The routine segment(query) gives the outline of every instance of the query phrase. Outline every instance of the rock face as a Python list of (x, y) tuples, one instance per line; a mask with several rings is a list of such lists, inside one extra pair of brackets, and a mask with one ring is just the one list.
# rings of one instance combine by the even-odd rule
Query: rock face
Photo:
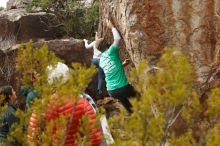
[[(92, 53), (92, 49), (85, 49), (83, 40), (71, 39), (60, 39), (58, 40), (43, 41), (33, 43), (33, 48), (38, 48), (42, 47), (45, 42), (46, 44), (47, 42), (49, 51), (54, 52), (56, 56), (64, 60), (67, 65), (71, 66), (71, 63), (76, 62), (78, 62), (86, 66), (90, 66), (93, 52)], [(17, 53), (17, 49), (18, 45), (16, 45), (4, 52), (0, 50), (0, 75), (3, 79), (0, 82), (0, 84), (5, 83), (10, 83), (10, 81), (14, 81), (15, 80), (11, 79), (12, 76), (15, 72), (15, 61)], [(7, 71), (11, 71), (10, 73)], [(6, 77), (7, 74), (7, 79)]]
[(120, 32), (124, 41), (124, 45), (122, 46), (128, 53), (134, 64), (136, 65), (141, 61), (139, 60), (147, 59), (150, 64), (154, 64), (154, 60), (159, 57), (166, 47), (174, 47), (181, 51), (190, 55), (194, 66), (198, 76), (198, 81), (203, 84), (209, 84), (209, 86), (220, 86), (219, 82), (220, 78), (220, 1), (218, 0), (184, 0), (139, 0), (101, 0), (100, 15), (100, 20), (99, 31), (101, 35), (109, 35), (110, 32), (106, 32), (106, 25), (104, 19), (107, 18), (111, 18), (113, 22)]
[(6, 9), (9, 10), (9, 9), (24, 8), (28, 6), (26, 5), (32, 2), (32, 0), (9, 0), (7, 3)]
[[(33, 43), (33, 47), (36, 48), (40, 48), (45, 43), (49, 44), (48, 45), (49, 51), (54, 52), (56, 56), (62, 59), (69, 66), (71, 66), (71, 63), (76, 62), (80, 63), (86, 66), (90, 66), (91, 64), (92, 57), (93, 53), (93, 49), (86, 49), (82, 40), (74, 39), (58, 39), (56, 40), (52, 40), (46, 41), (40, 40), (42, 41)], [(15, 86), (13, 87), (18, 87), (16, 80), (15, 65), (15, 61), (17, 53), (17, 49), (18, 45), (16, 45), (4, 52), (0, 50), (0, 86), (3, 85), (9, 84)], [(93, 97), (98, 97), (97, 90), (96, 92), (97, 84), (97, 76), (98, 75), (94, 76), (93, 80), (88, 86), (86, 90), (87, 93)], [(106, 95), (106, 91), (104, 89), (104, 95)]]
[(45, 41), (37, 42), (32, 45), (37, 48), (41, 47), (44, 43), (47, 43), (48, 45), (49, 50), (55, 53), (55, 55), (64, 60), (66, 64), (70, 66), (72, 62), (77, 62), (81, 63), (86, 66), (90, 66), (92, 58), (93, 50), (91, 49), (86, 49), (84, 45), (84, 42), (81, 40), (70, 38), (72, 39), (61, 39)]
[[(72, 39), (61, 39), (46, 41), (37, 42), (32, 45), (37, 48), (41, 47), (44, 43), (47, 43), (48, 45), (49, 50), (55, 53), (55, 55), (64, 60), (67, 65), (71, 67), (71, 63), (75, 63), (77, 62), (82, 64), (85, 66), (89, 67), (91, 64), (91, 62), (93, 54), (93, 50), (91, 49), (86, 49), (84, 45), (84, 42), (81, 40), (70, 38)], [(97, 93), (97, 76), (96, 74), (93, 78), (93, 79), (88, 86), (86, 90), (86, 94), (87, 93), (95, 99), (96, 99), (100, 96)], [(107, 94), (106, 90), (103, 86), (103, 96), (106, 96)]]
[(45, 40), (54, 39), (61, 36), (59, 32), (61, 31), (57, 28), (52, 27), (48, 26), (48, 20), (53, 18), (53, 16), (46, 14), (42, 12), (34, 13), (27, 13), (26, 14), (25, 9), (14, 9), (6, 11), (1, 11), (0, 14), (0, 48), (1, 50), (5, 50), (9, 48), (13, 45), (18, 43), (30, 41), (28, 40), (33, 39), (33, 41), (36, 41), (41, 38), (44, 38)]
[[(62, 31), (57, 27), (51, 27), (47, 22), (47, 20), (55, 19), (53, 15), (49, 15), (42, 12), (31, 13), (27, 13), (24, 8), (15, 8), (10, 8), (10, 10), (0, 12), (0, 85), (10, 84), (15, 87), (19, 86), (15, 81), (15, 61), (17, 53), (16, 48), (17, 48), (16, 44), (24, 43), (32, 39), (34, 43), (33, 45), (38, 48), (42, 46), (44, 42), (47, 43), (49, 47), (49, 50), (54, 52), (57, 56), (64, 60), (66, 64), (70, 66), (72, 62), (78, 62), (90, 67), (92, 56), (92, 50), (85, 49), (84, 44), (82, 40), (70, 39), (59, 39), (61, 40), (55, 39), (62, 37)], [(96, 95), (97, 77), (94, 77), (94, 81), (88, 86), (87, 91), (90, 95), (94, 97)], [(13, 3), (19, 2), (15, 0), (10, 0), (8, 4)], [(54, 26), (56, 26), (56, 21), (54, 21)]]

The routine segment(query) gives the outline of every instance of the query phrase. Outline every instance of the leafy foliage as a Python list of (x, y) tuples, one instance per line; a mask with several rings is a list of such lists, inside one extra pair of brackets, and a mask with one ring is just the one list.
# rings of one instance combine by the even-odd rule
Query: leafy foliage
[[(95, 72), (95, 67), (87, 68), (78, 63), (72, 64), (70, 71), (68, 80), (64, 84), (59, 84), (61, 81), (61, 79), (57, 79), (54, 83), (48, 83), (48, 66), (53, 66), (62, 61), (62, 60), (56, 57), (53, 53), (49, 52), (46, 43), (41, 48), (37, 48), (33, 49), (32, 42), (31, 40), (26, 46), (20, 46), (18, 52), (16, 60), (16, 69), (18, 74), (20, 75), (18, 79), (21, 83), (34, 88), (40, 93), (40, 99), (37, 99), (32, 103), (31, 110), (25, 112), (18, 110), (17, 115), (21, 119), (19, 125), (15, 125), (15, 130), (12, 130), (9, 137), (8, 136), (9, 141), (15, 139), (23, 145), (29, 145), (27, 134), (27, 129), (29, 121), (30, 116), (33, 112), (35, 114), (38, 121), (39, 127), (36, 128), (34, 142), (40, 143), (42, 145), (49, 145), (52, 141), (51, 137), (54, 126), (63, 127), (60, 131), (59, 129), (56, 134), (60, 138), (55, 142), (57, 146), (58, 145), (63, 145), (66, 126), (67, 122), (65, 116), (61, 116), (55, 120), (46, 123), (44, 114), (51, 105), (59, 105), (63, 103), (67, 100), (71, 100), (75, 103), (78, 99), (78, 94), (83, 93), (86, 87), (91, 80), (91, 78)], [(59, 98), (51, 96), (55, 90), (59, 94)], [(34, 73), (35, 81), (32, 81), (33, 77), (30, 76), (34, 75), (31, 73)], [(44, 130), (42, 133), (42, 127), (39, 125), (44, 125)], [(84, 129), (87, 125), (89, 124), (84, 124)], [(84, 141), (84, 138), (89, 136), (86, 136), (82, 138)]]
[[(166, 49), (166, 51), (162, 56), (158, 64), (158, 70), (151, 71), (145, 62), (140, 63), (138, 67), (131, 72), (130, 80), (135, 85), (136, 89), (140, 94), (140, 96), (132, 100), (134, 114), (129, 115), (123, 110), (119, 114), (114, 116), (109, 119), (112, 133), (115, 140), (115, 145), (125, 146), (129, 145), (136, 146), (153, 146), (157, 145), (164, 146), (168, 144), (171, 146), (191, 146), (204, 145), (211, 146), (219, 144), (220, 117), (219, 112), (220, 103), (218, 99), (220, 95), (220, 89), (214, 89), (211, 93), (207, 102), (208, 106), (207, 118), (202, 120), (200, 116), (202, 109), (198, 97), (194, 91), (193, 81), (194, 75), (188, 57), (172, 49)], [(30, 111), (24, 112), (19, 110), (17, 113), (21, 120), (20, 125), (14, 125), (8, 138), (9, 141), (15, 139), (23, 145), (27, 145), (31, 144), (27, 140), (27, 126), (31, 112), (36, 113), (39, 125), (45, 125), (44, 113), (50, 104), (54, 105), (62, 103), (67, 99), (75, 101), (78, 94), (83, 92), (95, 71), (95, 68), (86, 68), (78, 64), (73, 64), (70, 73), (70, 79), (61, 86), (59, 78), (54, 84), (47, 83), (47, 65), (54, 65), (58, 62), (62, 61), (53, 54), (48, 51), (46, 44), (40, 48), (33, 49), (31, 40), (26, 46), (20, 46), (16, 60), (16, 67), (17, 71), (20, 75), (18, 79), (24, 84), (35, 87), (40, 92), (41, 98), (34, 101)], [(51, 144), (52, 140), (51, 134), (53, 130), (54, 125), (59, 125), (59, 127), (65, 127), (67, 121), (65, 117), (61, 117), (46, 124), (46, 126), (43, 133), (40, 126), (36, 130), (34, 141), (46, 146)], [(77, 142), (83, 143), (88, 146), (88, 125), (89, 127), (88, 117), (84, 117), (80, 123), (82, 125), (77, 136)], [(55, 145), (63, 145), (66, 128), (62, 130), (58, 130), (56, 134), (59, 137)], [(58, 91), (61, 97), (51, 101), (51, 95), (54, 90)], [(30, 76), (33, 71), (36, 75), (37, 79), (34, 83), (30, 82)], [(195, 132), (199, 130), (200, 139), (195, 139)], [(184, 127), (175, 128), (180, 123), (184, 124)], [(1, 108), (1, 113), (3, 112), (3, 108)]]
[(55, 65), (58, 61), (62, 61), (60, 59), (56, 57), (53, 53), (49, 53), (48, 48), (48, 47), (45, 43), (39, 50), (38, 48), (34, 49), (33, 50), (32, 41), (29, 41), (26, 46), (19, 46), (18, 53), (16, 60), (16, 68), (17, 72), (22, 76), (19, 76), (19, 79), (21, 79), (23, 84), (27, 85), (28, 86), (32, 86), (32, 80), (34, 76), (37, 78), (35, 87), (37, 85), (41, 85), (47, 82), (47, 66), (50, 65)]
[(51, 27), (61, 27), (66, 35), (67, 36), (71, 36), (77, 38), (90, 38), (94, 36), (94, 34), (98, 27), (99, 9), (99, 2), (98, 0), (94, 0), (92, 4), (87, 6), (87, 4), (85, 7), (85, 1), (77, 0), (33, 0), (31, 4), (30, 4), (28, 8), (29, 12), (32, 8), (38, 7), (42, 8), (42, 10), (48, 13), (56, 15), (55, 19), (51, 19), (50, 22)]
[(209, 128), (208, 133), (206, 137), (207, 141), (207, 146), (215, 146), (219, 145), (220, 141), (220, 133), (219, 135), (220, 127), (220, 99), (219, 101), (220, 93), (220, 88), (215, 88), (217, 89), (213, 89), (210, 98), (209, 97), (208, 102), (209, 110), (208, 108), (209, 124)]
[[(149, 73), (149, 69), (144, 61), (138, 67), (131, 72), (131, 81), (135, 84), (136, 90), (141, 93), (141, 97), (132, 100), (134, 113), (129, 117), (124, 115), (115, 116), (112, 120), (111, 124), (116, 140), (116, 144), (121, 146), (130, 144), (140, 146), (157, 145), (164, 146), (168, 143), (172, 145), (177, 145), (181, 143), (181, 145), (196, 145), (194, 140), (192, 137), (192, 133), (190, 129), (183, 131), (181, 135), (177, 137), (172, 128), (177, 119), (181, 117), (186, 120), (193, 118), (191, 113), (194, 109), (194, 105), (201, 112), (198, 98), (193, 90), (193, 75), (192, 68), (188, 60), (188, 57), (171, 49), (166, 49), (166, 52), (162, 56), (158, 64), (159, 70)], [(127, 120), (119, 120), (122, 116)], [(123, 129), (123, 132), (118, 132), (118, 129)], [(184, 118), (186, 114), (188, 117)]]

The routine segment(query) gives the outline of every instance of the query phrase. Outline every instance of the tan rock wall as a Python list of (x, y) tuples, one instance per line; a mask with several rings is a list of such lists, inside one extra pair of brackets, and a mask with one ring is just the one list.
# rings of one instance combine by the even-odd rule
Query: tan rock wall
[[(72, 63), (77, 62), (82, 64), (86, 66), (90, 66), (91, 64), (93, 50), (91, 49), (86, 49), (82, 40), (75, 39), (71, 38), (72, 39), (61, 39), (45, 41), (44, 40), (37, 42), (33, 43), (33, 48), (41, 48), (45, 42), (48, 46), (49, 51), (53, 52), (56, 56), (60, 58), (70, 67)], [(0, 79), (2, 78), (4, 79), (0, 80), (0, 85), (14, 82), (14, 80), (12, 76), (15, 74), (15, 62), (17, 54), (17, 49), (19, 45), (14, 45), (14, 46), (10, 48), (6, 51), (4, 52), (0, 50)]]
[[(119, 30), (124, 40), (124, 46), (121, 48), (125, 48), (133, 62), (136, 66), (140, 60), (145, 59), (152, 61), (160, 55), (165, 47), (174, 47), (181, 51), (190, 55), (198, 76), (198, 80), (201, 83), (208, 83), (212, 75), (212, 71), (215, 70), (215, 73), (220, 68), (219, 64), (220, 60), (220, 42), (219, 38), (220, 34), (220, 0), (162, 0), (101, 0), (99, 32), (103, 35), (110, 34), (106, 30), (105, 18), (112, 18), (114, 23)], [(214, 79), (219, 80), (219, 73), (216, 73)]]
[(13, 9), (6, 11), (1, 11), (0, 14), (0, 50), (5, 50), (16, 44), (20, 43), (24, 43), (29, 41), (31, 39), (34, 41), (39, 41), (37, 40), (44, 38), (42, 39), (49, 40), (54, 39), (62, 37), (62, 32), (60, 28), (53, 27), (48, 21), (50, 20), (54, 20), (56, 18), (52, 15), (49, 15), (43, 12), (31, 13), (27, 13), (25, 9), (19, 8), (21, 9)]

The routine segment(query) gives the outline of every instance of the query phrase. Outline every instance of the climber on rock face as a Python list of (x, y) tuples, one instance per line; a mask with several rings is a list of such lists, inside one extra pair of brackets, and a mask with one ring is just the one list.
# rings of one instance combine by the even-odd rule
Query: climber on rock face
[(104, 73), (102, 69), (102, 67), (101, 69), (99, 65), (101, 53), (95, 46), (96, 40), (98, 40), (99, 39), (97, 35), (97, 33), (96, 31), (95, 41), (91, 42), (93, 43), (88, 44), (88, 40), (84, 39), (83, 41), (85, 42), (85, 47), (88, 49), (93, 48), (94, 53), (93, 55), (92, 64), (96, 66), (98, 69), (98, 87), (97, 89), (99, 94), (102, 94), (102, 87), (103, 83)]
[(105, 78), (107, 85), (107, 90), (110, 96), (111, 96), (119, 100), (125, 108), (129, 113), (132, 113), (132, 106), (128, 99), (129, 97), (134, 96), (135, 96), (135, 92), (133, 87), (129, 84), (126, 77), (125, 72), (123, 67), (129, 64), (130, 60), (126, 60), (122, 63), (119, 56), (119, 51), (118, 47), (121, 39), (121, 37), (119, 33), (110, 20), (107, 20), (107, 27), (111, 29), (113, 34), (114, 40), (114, 42), (110, 45), (108, 44), (106, 39), (104, 38), (100, 38), (96, 40), (95, 46), (98, 50), (102, 52), (102, 54), (100, 60), (100, 66), (103, 70), (105, 74)]

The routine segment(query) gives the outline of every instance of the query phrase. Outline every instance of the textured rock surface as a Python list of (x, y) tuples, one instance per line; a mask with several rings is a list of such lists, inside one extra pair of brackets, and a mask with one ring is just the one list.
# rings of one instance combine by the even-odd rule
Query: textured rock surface
[(107, 34), (108, 36), (110, 32), (106, 32), (106, 25), (104, 19), (111, 17), (116, 26), (119, 30), (124, 40), (124, 47), (127, 51), (134, 64), (137, 65), (140, 60), (146, 59), (153, 64), (155, 59), (161, 54), (166, 47), (175, 47), (179, 50), (190, 55), (198, 76), (198, 81), (203, 84), (210, 84), (207, 86), (219, 86), (220, 75), (220, 38), (220, 1), (218, 0), (174, 0), (101, 0), (100, 19), (99, 31), (102, 35)]
[(3, 50), (10, 48), (13, 45), (18, 43), (30, 41), (28, 40), (33, 39), (33, 41), (37, 41), (38, 39), (43, 38), (47, 40), (56, 38), (60, 36), (59, 32), (60, 30), (56, 28), (49, 27), (47, 21), (47, 20), (52, 18), (54, 16), (48, 15), (42, 12), (34, 13), (27, 13), (26, 14), (25, 9), (14, 9), (6, 11), (1, 11), (0, 14), (0, 49)]
[(49, 50), (55, 53), (56, 55), (57, 56), (62, 59), (66, 61), (64, 62), (70, 66), (72, 62), (78, 62), (84, 64), (85, 66), (89, 66), (91, 64), (92, 54), (92, 49), (85, 49), (84, 44), (85, 43), (81, 40), (75, 39), (58, 39), (56, 40), (42, 41), (34, 43), (33, 46), (38, 48), (42, 46), (45, 43), (49, 44), (48, 45)]
[[(84, 47), (84, 43), (82, 40), (74, 39), (56, 39), (58, 40), (54, 40), (44, 41), (42, 40), (38, 42), (33, 43), (34, 48), (39, 48), (45, 43), (47, 43), (50, 51), (55, 53), (55, 55), (64, 60), (67, 65), (71, 66), (71, 63), (76, 62), (80, 63), (86, 66), (90, 66), (92, 57), (93, 51), (92, 49), (87, 49)], [(0, 50), (0, 85), (10, 84), (16, 87), (18, 86), (15, 79), (16, 74), (15, 73), (15, 61), (17, 53), (16, 54), (18, 45), (14, 45), (14, 46), (10, 48), (4, 53), (4, 52)], [(87, 92), (89, 94), (93, 97), (98, 97), (96, 89), (97, 87), (97, 76), (94, 76), (93, 81), (88, 85)], [(104, 94), (102, 95), (106, 95), (106, 91), (104, 89)]]
[[(93, 50), (91, 49), (86, 49), (82, 40), (74, 39), (58, 39), (56, 40), (44, 41), (36, 43), (34, 43), (34, 46), (38, 48), (42, 46), (44, 44), (42, 43), (47, 43), (50, 51), (54, 52), (56, 55), (57, 56), (64, 60), (67, 65), (71, 66), (71, 63), (76, 62), (80, 63), (86, 66), (90, 66), (91, 64), (92, 57), (93, 53)], [(97, 75), (95, 75), (93, 79), (86, 89), (86, 92), (91, 96), (96, 99), (99, 97), (96, 90), (97, 88)], [(107, 95), (106, 90), (103, 86), (103, 96), (105, 96)]]
[(7, 7), (8, 11), (10, 9), (20, 8), (24, 8), (27, 7), (27, 3), (28, 4), (33, 0), (9, 0), (7, 3), (6, 9)]
[[(54, 40), (46, 41), (40, 40), (42, 41), (33, 43), (34, 48), (40, 48), (45, 43), (49, 44), (48, 45), (49, 50), (55, 53), (55, 55), (64, 60), (66, 64), (70, 66), (72, 62), (77, 62), (81, 63), (86, 66), (90, 66), (92, 57), (92, 49), (85, 49), (84, 44), (82, 40), (72, 39), (61, 39), (59, 40)], [(8, 49), (8, 50), (4, 52), (0, 50), (0, 62), (1, 62), (0, 66), (1, 76), (2, 76), (4, 71), (5, 75), (9, 69), (7, 69), (9, 66), (14, 66), (16, 55), (18, 45), (14, 45), (14, 46)], [(13, 67), (12, 71), (14, 74), (14, 67)], [(3, 82), (5, 81), (1, 80), (2, 83), (5, 83)]]

